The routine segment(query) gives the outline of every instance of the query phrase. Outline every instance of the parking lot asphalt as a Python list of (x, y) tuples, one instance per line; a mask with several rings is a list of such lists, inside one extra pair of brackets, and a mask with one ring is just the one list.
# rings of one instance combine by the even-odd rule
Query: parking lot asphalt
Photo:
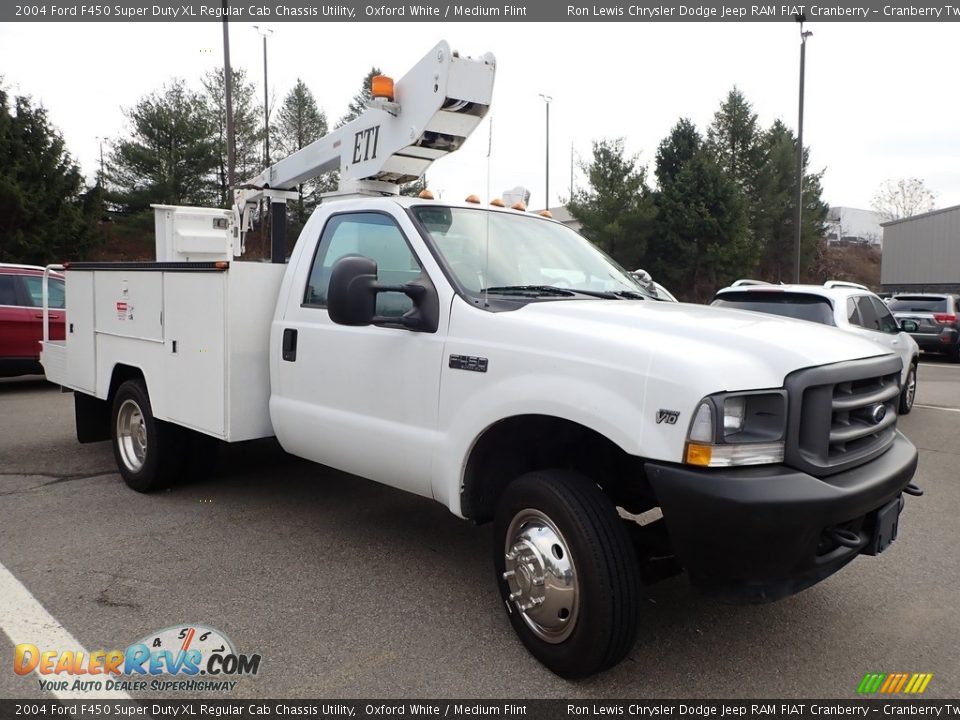
[[(198, 697), (304, 698), (633, 698), (854, 697), (865, 672), (933, 672), (925, 697), (960, 696), (960, 477), (960, 366), (925, 357), (919, 372), (917, 407), (899, 426), (920, 449), (919, 483), (927, 494), (907, 501), (897, 541), (879, 558), (864, 557), (818, 585), (784, 601), (762, 606), (729, 606), (694, 594), (683, 575), (647, 588), (639, 639), (626, 661), (602, 675), (574, 683), (557, 678), (531, 658), (514, 635), (498, 599), (490, 557), (491, 531), (459, 520), (438, 504), (287, 456), (270, 440), (225, 448), (216, 475), (157, 494), (141, 495), (127, 489), (116, 471), (109, 443), (78, 445), (73, 432), (73, 398), (38, 378), (0, 380), (0, 561), (61, 626), (89, 650), (123, 648), (158, 628), (199, 622), (223, 631), (241, 652), (263, 655), (260, 675), (242, 679), (230, 695), (205, 694)], [(12, 670), (14, 644), (34, 639), (0, 635), (0, 698), (43, 698), (35, 675), (19, 677)]]

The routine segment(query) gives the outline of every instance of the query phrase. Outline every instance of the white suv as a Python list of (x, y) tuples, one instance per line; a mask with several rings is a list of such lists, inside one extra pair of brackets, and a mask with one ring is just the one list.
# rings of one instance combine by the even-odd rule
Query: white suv
[(840, 281), (829, 281), (822, 285), (777, 285), (755, 280), (739, 280), (731, 286), (718, 291), (710, 305), (772, 314), (834, 326), (845, 331), (855, 333), (881, 345), (900, 355), (903, 365), (899, 414), (908, 414), (912, 408), (916, 393), (916, 370), (919, 354), (919, 346), (893, 316), (882, 300), (863, 285)]

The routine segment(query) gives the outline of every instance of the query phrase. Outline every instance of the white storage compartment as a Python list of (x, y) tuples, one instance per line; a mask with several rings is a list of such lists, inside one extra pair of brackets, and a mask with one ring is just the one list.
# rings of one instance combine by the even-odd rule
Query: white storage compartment
[(228, 261), (234, 258), (234, 236), (233, 213), (225, 209), (158, 205), (153, 205), (155, 217), (156, 258), (158, 262)]
[(270, 328), (285, 265), (261, 263), (175, 263), (76, 263), (67, 269), (67, 333), (65, 346), (49, 347), (50, 368), (63, 385), (107, 400), (116, 366), (138, 368), (145, 378), (154, 416), (232, 442), (273, 436), (269, 413), (269, 348)]

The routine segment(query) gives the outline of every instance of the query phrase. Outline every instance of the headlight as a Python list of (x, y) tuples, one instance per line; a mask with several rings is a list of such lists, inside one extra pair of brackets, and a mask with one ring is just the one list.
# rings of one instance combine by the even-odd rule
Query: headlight
[(758, 392), (729, 394), (723, 393), (705, 398), (698, 407), (688, 433), (684, 461), (689, 464), (707, 467), (722, 467), (778, 463), (783, 461), (787, 412), (786, 391), (779, 390)]

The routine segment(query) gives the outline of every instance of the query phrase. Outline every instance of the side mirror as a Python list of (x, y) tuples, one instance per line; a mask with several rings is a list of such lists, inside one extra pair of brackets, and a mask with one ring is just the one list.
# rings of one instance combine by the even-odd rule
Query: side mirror
[(330, 318), (334, 323), (351, 326), (364, 326), (372, 324), (375, 313), (376, 301), (377, 265), (374, 260), (358, 255), (348, 255), (337, 261), (332, 269), (328, 290), (327, 307)]
[[(346, 255), (336, 262), (332, 268), (327, 295), (327, 309), (331, 320), (337, 324), (351, 326), (367, 326), (372, 324), (397, 325), (413, 331), (436, 332), (439, 325), (439, 298), (434, 287), (425, 276), (416, 281), (402, 285), (382, 285), (378, 283), (378, 268), (375, 260), (361, 255)], [(384, 317), (375, 315), (377, 294), (382, 292), (401, 292), (413, 301), (414, 308), (401, 317)]]
[(899, 326), (901, 330), (905, 332), (912, 333), (917, 332), (919, 328), (917, 321), (908, 319), (904, 319), (899, 322)]

